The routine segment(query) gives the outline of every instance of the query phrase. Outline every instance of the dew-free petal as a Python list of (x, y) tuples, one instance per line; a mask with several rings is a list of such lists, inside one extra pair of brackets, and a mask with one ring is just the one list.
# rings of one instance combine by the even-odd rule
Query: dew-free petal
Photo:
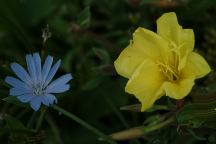
[(30, 102), (30, 106), (36, 111), (40, 108), (42, 100), (42, 96), (36, 96), (32, 98)]
[(181, 99), (188, 95), (192, 89), (192, 88), (194, 84), (194, 78), (190, 78), (186, 79), (182, 79), (179, 81), (174, 83), (172, 82), (164, 82), (163, 87), (166, 94), (168, 96), (174, 99)]
[(52, 56), (48, 56), (45, 61), (42, 69), (42, 79), (43, 83), (44, 83), (50, 71), (52, 65), (53, 59), (53, 57)]
[(45, 84), (43, 85), (47, 86), (50, 82), (56, 73), (59, 67), (60, 67), (61, 61), (60, 59), (51, 69), (48, 74), (47, 79), (46, 77)]
[(70, 81), (72, 79), (72, 75), (70, 74), (66, 74), (62, 76), (50, 83), (47, 89), (49, 88), (56, 87), (60, 85), (63, 85)]
[(114, 64), (115, 67), (118, 73), (123, 76), (127, 78), (130, 78), (137, 67), (141, 64), (143, 60), (148, 59), (161, 61), (161, 60), (165, 55), (166, 57), (166, 53), (168, 50), (168, 42), (155, 33), (146, 29), (140, 27), (138, 28), (137, 28), (133, 35), (133, 40), (126, 49), (123, 50), (123, 51), (117, 59)]
[(125, 91), (131, 94), (134, 94), (138, 100), (142, 103), (142, 106), (141, 110), (143, 111), (151, 107), (154, 102), (163, 95), (163, 90), (161, 90), (161, 87), (163, 83), (163, 78), (161, 74), (157, 65), (153, 62), (149, 60), (145, 60), (136, 70), (132, 76), (129, 80), (125, 88)]
[(33, 58), (31, 54), (27, 54), (29, 55), (26, 55), (26, 58), (27, 68), (33, 82), (34, 83), (36, 83), (37, 75), (36, 77), (37, 71), (36, 73), (36, 68)]
[(182, 56), (185, 55), (186, 51), (192, 52), (193, 48), (194, 48), (194, 44), (195, 40), (194, 37), (194, 33), (192, 29), (183, 29), (182, 26), (179, 25), (178, 22), (176, 14), (174, 12), (170, 12), (162, 15), (157, 21), (157, 31), (158, 35), (159, 35), (168, 40), (173, 42), (176, 46), (180, 48), (181, 54)]
[(168, 42), (161, 37), (155, 33), (149, 30), (139, 27), (141, 28), (137, 28), (133, 35), (133, 44), (132, 46), (133, 50), (141, 54), (143, 54), (142, 55), (144, 59), (150, 59), (155, 61), (158, 60), (162, 60), (163, 56), (164, 57), (168, 50)]
[(11, 88), (10, 91), (10, 95), (12, 96), (16, 96), (26, 94), (31, 93), (31, 91), (27, 89), (21, 88)]
[(188, 59), (186, 65), (182, 70), (182, 77), (187, 78), (194, 77), (197, 78), (195, 79), (200, 78), (204, 76), (210, 72), (211, 70), (210, 66), (208, 64), (204, 58), (202, 56), (195, 52), (193, 52), (189, 54)]
[(21, 102), (26, 103), (30, 101), (32, 101), (30, 100), (34, 97), (36, 97), (31, 94), (22, 94), (24, 95), (17, 96), (17, 97)]
[(123, 50), (117, 59), (114, 63), (115, 68), (118, 74), (119, 74), (127, 78), (130, 78), (131, 76), (139, 65), (141, 64), (144, 59), (143, 54), (138, 51), (137, 51), (132, 48), (132, 44), (131, 43), (128, 47)]
[(17, 63), (13, 63), (12, 62), (11, 67), (14, 72), (20, 79), (21, 80), (28, 84), (29, 86), (32, 82), (31, 81), (31, 79), (29, 75), (23, 67)]
[(62, 85), (57, 85), (53, 87), (49, 87), (49, 85), (46, 90), (46, 93), (60, 93), (68, 91), (70, 89), (70, 85), (66, 84)]
[(54, 102), (57, 103), (57, 100), (55, 96), (51, 94), (45, 94), (47, 95), (43, 96), (42, 103), (47, 106), (54, 104)]
[(34, 53), (33, 56), (34, 62), (36, 67), (36, 71), (37, 75), (36, 74), (38, 82), (41, 82), (42, 78), (41, 74), (42, 76), (41, 67), (41, 59), (39, 55), (39, 53)]
[(5, 78), (5, 82), (9, 84), (14, 87), (19, 88), (30, 89), (30, 87), (26, 84), (18, 79), (10, 76), (8, 76)]

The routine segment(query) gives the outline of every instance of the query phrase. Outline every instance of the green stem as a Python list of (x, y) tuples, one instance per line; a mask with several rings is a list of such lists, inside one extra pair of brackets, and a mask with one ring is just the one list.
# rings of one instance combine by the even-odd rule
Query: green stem
[[(104, 98), (107, 102), (109, 106), (110, 104), (110, 107), (116, 115), (120, 121), (125, 127), (126, 128), (130, 128), (129, 124), (127, 122), (122, 114), (119, 110), (119, 109), (116, 108), (116, 107), (108, 97), (104, 97)], [(137, 140), (133, 140), (135, 141), (131, 141), (130, 144), (139, 144), (141, 143)]]
[(4, 114), (7, 110), (9, 107), (9, 103), (5, 103), (7, 104), (4, 104), (3, 109), (2, 107), (1, 113)]
[(34, 121), (37, 114), (38, 113), (34, 112), (33, 113), (31, 117), (28, 122), (27, 127), (27, 129), (30, 129), (32, 126)]
[(104, 97), (104, 98), (107, 102), (108, 104), (116, 115), (120, 121), (124, 126), (124, 127), (129, 128), (130, 128), (129, 124), (127, 122), (124, 117), (119, 111), (108, 97)]
[(35, 131), (35, 132), (39, 132), (38, 131), (40, 128), (43, 121), (44, 116), (46, 111), (45, 109), (42, 109), (41, 113), (36, 126)]
[(50, 126), (50, 127), (53, 132), (54, 138), (55, 138), (57, 143), (59, 144), (63, 144), (63, 142), (61, 138), (59, 130), (55, 122), (52, 117), (48, 114), (45, 116), (45, 118), (47, 122)]
[(149, 133), (156, 130), (164, 127), (165, 126), (166, 126), (171, 123), (175, 120), (175, 117), (173, 116), (168, 119), (158, 124), (152, 126), (146, 127), (144, 127), (144, 131), (145, 135), (147, 133)]
[(168, 119), (160, 123), (150, 126), (140, 126), (133, 128), (118, 132), (114, 133), (109, 136), (115, 140), (129, 140), (138, 138), (143, 136), (144, 135), (159, 129), (164, 127), (168, 125), (174, 121), (175, 119), (175, 117), (173, 116)]
[(106, 135), (102, 132), (92, 126), (79, 118), (73, 114), (61, 108), (56, 105), (53, 105), (52, 108), (60, 112), (66, 116), (73, 120), (81, 125), (94, 133), (100, 137), (104, 140), (111, 144), (117, 144), (117, 142), (113, 141), (110, 137)]

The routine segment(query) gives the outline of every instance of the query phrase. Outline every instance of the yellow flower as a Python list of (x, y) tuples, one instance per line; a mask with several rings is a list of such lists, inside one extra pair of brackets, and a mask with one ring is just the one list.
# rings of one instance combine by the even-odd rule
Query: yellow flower
[(127, 47), (122, 51), (120, 55), (114, 63), (117, 73), (129, 79), (125, 88), (125, 91), (136, 96), (136, 97), (142, 104), (141, 112), (145, 110), (152, 106), (157, 99), (164, 95), (168, 96), (174, 99), (181, 99), (188, 95), (192, 88), (194, 84), (194, 80), (202, 77), (209, 73), (211, 70), (208, 64), (202, 56), (195, 52), (193, 52), (194, 44), (194, 33), (192, 29), (183, 29), (178, 23), (176, 15), (173, 11), (162, 15), (157, 21), (157, 34), (151, 31), (141, 27), (137, 28), (133, 35), (133, 39)]

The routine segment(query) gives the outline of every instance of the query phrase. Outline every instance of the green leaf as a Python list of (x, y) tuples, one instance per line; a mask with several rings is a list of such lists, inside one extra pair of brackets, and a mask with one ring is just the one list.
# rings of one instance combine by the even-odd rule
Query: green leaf
[(214, 101), (215, 102), (203, 103), (197, 103), (185, 105), (177, 114), (177, 120), (179, 123), (180, 124), (192, 124), (193, 129), (194, 128), (197, 128), (201, 126), (203, 124), (216, 119), (216, 109), (215, 111), (216, 106), (216, 102)]
[(195, 139), (200, 140), (206, 140), (206, 138), (199, 136), (191, 129), (187, 129), (188, 131)]
[(57, 19), (50, 19), (48, 23), (50, 27), (54, 32), (52, 33), (57, 33), (60, 38), (63, 36), (69, 35), (68, 34), (68, 30), (69, 24), (64, 19), (60, 19), (56, 18)]
[(132, 105), (128, 105), (120, 107), (120, 110), (124, 110), (136, 112), (142, 112), (140, 111), (141, 109), (141, 104), (134, 104)]
[(141, 0), (141, 5), (146, 4), (151, 4), (157, 1), (155, 0)]
[(20, 102), (16, 97), (12, 96), (9, 96), (3, 99), (3, 101), (5, 101), (9, 103), (13, 104), (24, 107), (28, 107), (28, 104)]
[(13, 130), (25, 130), (26, 128), (19, 120), (9, 115), (5, 115), (4, 118), (8, 127), (9, 128)]
[(57, 6), (57, 3), (52, 1), (53, 0), (44, 0), (46, 1), (42, 0), (27, 0), (22, 3), (23, 9), (25, 13), (26, 17), (27, 17), (29, 22), (34, 25), (37, 24), (43, 19), (50, 15), (54, 11), (56, 6)]
[(148, 112), (154, 112), (160, 110), (169, 110), (169, 107), (165, 105), (158, 105), (154, 104), (152, 107), (145, 111)]
[(207, 91), (212, 93), (215, 92), (216, 92), (216, 83), (213, 83), (209, 84), (206, 88)]
[(80, 27), (84, 28), (88, 28), (90, 25), (90, 20), (91, 18), (90, 7), (88, 6), (79, 14), (78, 19), (78, 23), (80, 26)]
[(81, 88), (83, 90), (91, 90), (99, 86), (102, 82), (103, 81), (103, 77), (98, 77), (94, 78), (86, 82)]
[(67, 72), (71, 72), (69, 71), (71, 70), (73, 65), (72, 66), (72, 61), (75, 56), (75, 51), (76, 50), (73, 49), (69, 50), (67, 54), (64, 56), (62, 64), (62, 68)]
[(90, 6), (92, 4), (93, 0), (84, 0), (85, 7), (86, 6)]
[(110, 56), (108, 52), (106, 50), (99, 48), (93, 48), (93, 51), (98, 58), (101, 59), (102, 63), (105, 64), (109, 63), (111, 60), (110, 61)]
[(163, 120), (161, 116), (157, 115), (154, 115), (147, 117), (143, 124), (147, 126), (151, 126), (156, 124), (162, 121)]

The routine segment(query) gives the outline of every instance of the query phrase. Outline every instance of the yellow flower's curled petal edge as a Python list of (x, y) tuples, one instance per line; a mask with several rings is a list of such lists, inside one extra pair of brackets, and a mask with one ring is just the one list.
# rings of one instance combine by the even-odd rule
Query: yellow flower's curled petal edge
[(119, 74), (127, 78), (130, 78), (133, 73), (138, 66), (139, 65), (141, 64), (144, 59), (142, 55), (143, 54), (138, 51), (134, 50), (132, 47), (132, 43), (130, 43), (121, 53), (120, 55), (114, 63), (114, 66), (118, 74)]
[(147, 109), (152, 106), (154, 102), (158, 99), (164, 94), (162, 89), (161, 88), (161, 87), (163, 83), (163, 78), (160, 72), (158, 67), (153, 61), (149, 60), (144, 60), (142, 64), (138, 67), (128, 82), (125, 88), (125, 91), (131, 94), (134, 94), (138, 100), (142, 103), (142, 106), (141, 111), (143, 111)]
[(167, 53), (169, 44), (167, 41), (157, 34), (151, 31), (144, 28), (138, 27), (140, 28), (137, 28), (133, 35), (133, 44), (132, 46), (134, 50), (138, 51), (143, 54), (142, 55), (144, 59), (150, 59), (154, 61), (161, 60), (164, 55), (165, 57), (165, 53)]
[(115, 68), (118, 74), (119, 74), (127, 78), (130, 78), (133, 73), (138, 66), (142, 63), (144, 59), (150, 59), (156, 61), (156, 60), (160, 60), (162, 56), (164, 56), (167, 50), (168, 46), (168, 42), (161, 37), (155, 33), (149, 30), (142, 28), (138, 27), (140, 28), (137, 28), (133, 35), (133, 39), (130, 43), (121, 53), (117, 59), (114, 63)]
[(175, 83), (169, 82), (164, 82), (163, 87), (166, 94), (168, 96), (174, 99), (181, 99), (188, 95), (192, 89), (192, 88), (194, 84), (194, 78), (189, 78), (191, 79), (186, 79), (180, 80), (180, 81)]
[(164, 82), (163, 86), (165, 91), (166, 95), (174, 99), (181, 99), (188, 95), (190, 91), (191, 91), (194, 84), (194, 80), (205, 76), (206, 75), (212, 70), (206, 61), (202, 56), (195, 52), (191, 52), (188, 56), (187, 61), (184, 68), (182, 69), (181, 74), (181, 78), (178, 82), (174, 83), (168, 82)]
[(182, 77), (185, 78), (189, 78), (193, 77), (197, 79), (200, 78), (204, 77), (206, 75), (210, 72), (211, 72), (211, 69), (209, 65), (206, 61), (202, 56), (195, 52), (191, 52), (188, 56), (187, 62), (185, 66), (182, 70)]

